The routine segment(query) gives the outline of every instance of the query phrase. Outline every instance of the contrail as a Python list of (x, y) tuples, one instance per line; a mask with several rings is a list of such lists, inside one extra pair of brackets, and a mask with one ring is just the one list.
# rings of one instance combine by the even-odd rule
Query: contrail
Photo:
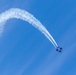
[(57, 44), (50, 33), (48, 31), (41, 23), (41, 22), (36, 19), (33, 15), (26, 11), (18, 8), (12, 8), (8, 10), (7, 10), (4, 12), (0, 14), (0, 33), (2, 34), (4, 28), (4, 24), (2, 23), (4, 23), (8, 20), (14, 18), (23, 20), (28, 22), (40, 31), (45, 35), (54, 46), (57, 50), (58, 46)]

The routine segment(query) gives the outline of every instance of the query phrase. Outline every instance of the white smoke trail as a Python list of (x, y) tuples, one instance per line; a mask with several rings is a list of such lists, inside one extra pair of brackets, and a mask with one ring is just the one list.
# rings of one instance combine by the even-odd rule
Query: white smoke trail
[(1, 24), (2, 23), (6, 23), (4, 22), (10, 19), (15, 18), (23, 20), (29, 22), (31, 24), (45, 35), (54, 46), (56, 48), (59, 46), (57, 44), (51, 35), (43, 25), (32, 15), (28, 12), (24, 10), (22, 10), (18, 8), (12, 8), (0, 14), (0, 32), (2, 34), (4, 26), (5, 25)]

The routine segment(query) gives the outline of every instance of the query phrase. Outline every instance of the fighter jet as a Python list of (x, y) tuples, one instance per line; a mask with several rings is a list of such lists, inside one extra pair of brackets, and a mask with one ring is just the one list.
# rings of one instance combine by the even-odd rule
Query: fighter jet
[(61, 47), (57, 47), (56, 51), (61, 52), (62, 52), (62, 48)]

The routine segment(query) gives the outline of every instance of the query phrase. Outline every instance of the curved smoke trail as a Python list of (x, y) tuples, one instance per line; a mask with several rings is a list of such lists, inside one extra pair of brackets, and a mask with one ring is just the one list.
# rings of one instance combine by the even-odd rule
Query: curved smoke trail
[[(3, 29), (4, 25), (3, 23), (4, 23), (8, 20), (14, 18), (20, 19), (28, 22), (31, 24), (45, 35), (54, 46), (56, 48), (59, 46), (57, 44), (51, 35), (45, 27), (36, 19), (33, 15), (28, 12), (24, 10), (22, 10), (18, 8), (12, 8), (0, 14), (0, 33), (2, 33), (2, 32), (4, 28)], [(2, 23), (2, 24), (1, 25), (1, 23)]]

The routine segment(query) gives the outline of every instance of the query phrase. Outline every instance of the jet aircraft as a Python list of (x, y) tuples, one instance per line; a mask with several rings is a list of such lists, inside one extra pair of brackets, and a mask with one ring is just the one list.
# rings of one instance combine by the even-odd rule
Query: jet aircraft
[(62, 48), (61, 47), (57, 47), (56, 51), (61, 52), (62, 52)]

